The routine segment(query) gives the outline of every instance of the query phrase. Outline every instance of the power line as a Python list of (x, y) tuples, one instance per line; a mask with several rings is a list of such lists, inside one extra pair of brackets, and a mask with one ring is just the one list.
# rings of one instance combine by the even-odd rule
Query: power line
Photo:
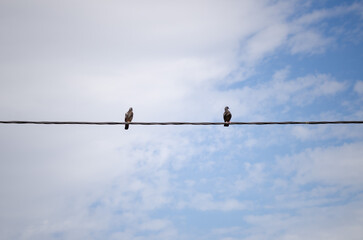
[[(332, 124), (363, 124), (363, 121), (283, 121), (281, 122), (230, 122), (229, 125), (311, 125)], [(53, 125), (51, 124), (58, 125), (125, 125), (127, 122), (100, 122), (68, 121), (0, 121), (0, 124), (40, 124)], [(126, 124), (135, 125), (222, 125), (226, 123), (222, 122), (129, 122)]]

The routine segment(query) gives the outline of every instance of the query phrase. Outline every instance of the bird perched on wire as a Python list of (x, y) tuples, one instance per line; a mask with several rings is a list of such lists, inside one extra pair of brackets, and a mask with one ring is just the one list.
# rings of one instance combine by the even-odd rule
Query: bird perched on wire
[(228, 127), (231, 119), (232, 117), (232, 115), (230, 111), (229, 112), (229, 107), (227, 106), (226, 105), (225, 110), (223, 116), (225, 124), (223, 125), (226, 127)]
[[(133, 118), (133, 110), (131, 106), (126, 114), (125, 112), (125, 122), (131, 122)], [(129, 127), (129, 124), (125, 124), (125, 129), (126, 131)]]

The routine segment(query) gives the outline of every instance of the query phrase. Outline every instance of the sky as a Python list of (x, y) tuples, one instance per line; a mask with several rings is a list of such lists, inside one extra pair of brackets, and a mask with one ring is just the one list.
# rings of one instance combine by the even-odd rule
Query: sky
[[(314, 121), (363, 120), (363, 1), (313, 0), (175, 1), (98, 1), (0, 0), (0, 120), (69, 121), (122, 121), (129, 107), (134, 108), (134, 121), (221, 121), (225, 105), (230, 107), (233, 121)], [(363, 125), (327, 125), (211, 126), (146, 126), (132, 125), (126, 132), (123, 126), (59, 125), (10, 125), (0, 124), (0, 239), (87, 239), (134, 240), (155, 239), (248, 240), (271, 239), (293, 240), (308, 239), (363, 239)]]

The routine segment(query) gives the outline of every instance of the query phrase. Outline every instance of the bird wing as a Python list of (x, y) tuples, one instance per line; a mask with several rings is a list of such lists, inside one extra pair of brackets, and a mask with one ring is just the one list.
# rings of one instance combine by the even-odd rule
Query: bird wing
[(131, 122), (133, 118), (133, 113), (131, 110), (129, 113), (128, 111), (125, 115), (125, 122)]
[(225, 111), (223, 115), (224, 120), (225, 122), (229, 122), (231, 120), (232, 114), (231, 115), (230, 111)]

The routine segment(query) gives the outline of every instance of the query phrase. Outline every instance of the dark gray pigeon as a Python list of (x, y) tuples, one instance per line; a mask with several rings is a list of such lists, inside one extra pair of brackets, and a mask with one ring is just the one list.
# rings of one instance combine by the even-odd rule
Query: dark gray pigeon
[[(133, 110), (131, 106), (126, 114), (125, 112), (125, 122), (131, 122), (133, 118)], [(126, 131), (129, 127), (129, 124), (125, 124), (125, 129)]]
[(229, 112), (229, 108), (227, 105), (225, 108), (225, 111), (223, 115), (224, 121), (225, 122), (224, 126), (227, 127), (229, 126), (230, 121), (232, 117), (232, 115), (230, 111)]

